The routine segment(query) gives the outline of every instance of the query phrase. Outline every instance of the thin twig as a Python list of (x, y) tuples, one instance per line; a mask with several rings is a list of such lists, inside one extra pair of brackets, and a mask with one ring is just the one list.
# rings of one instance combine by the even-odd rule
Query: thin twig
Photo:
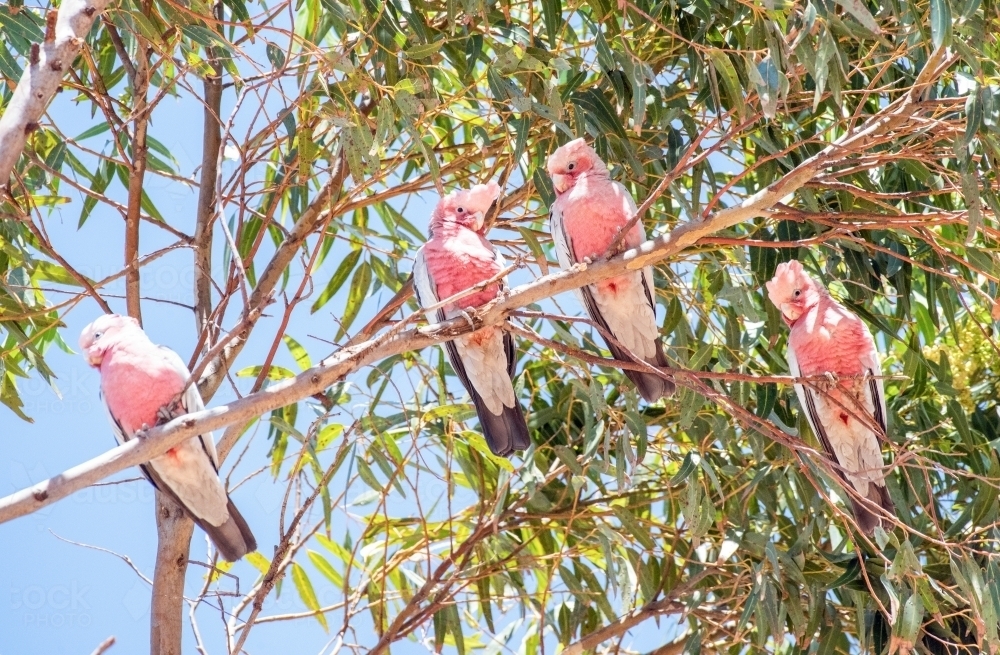
[(116, 643), (116, 639), (114, 636), (110, 636), (97, 646), (97, 647), (92, 653), (91, 655), (102, 655)]

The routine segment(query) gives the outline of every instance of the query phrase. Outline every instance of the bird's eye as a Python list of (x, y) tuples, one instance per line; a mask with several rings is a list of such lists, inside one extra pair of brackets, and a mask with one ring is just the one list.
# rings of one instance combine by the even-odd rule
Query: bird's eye
[(465, 213), (463, 212), (465, 211), (463, 207), (458, 207), (455, 211), (459, 214)]
[(104, 333), (100, 332), (96, 332), (93, 336), (94, 340), (95, 340), (99, 339), (102, 335)]
[(802, 293), (801, 290), (797, 289), (794, 292), (794, 297), (798, 298), (801, 294)]
[(575, 162), (572, 162), (567, 165), (567, 170), (571, 171), (575, 169), (576, 166)]

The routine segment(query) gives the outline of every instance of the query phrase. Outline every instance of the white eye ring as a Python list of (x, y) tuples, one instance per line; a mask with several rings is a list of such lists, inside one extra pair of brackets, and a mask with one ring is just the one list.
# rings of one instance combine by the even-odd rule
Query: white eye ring
[(99, 339), (103, 334), (103, 332), (96, 332), (93, 337), (95, 341), (96, 340)]
[(575, 166), (576, 166), (575, 162), (572, 162), (567, 165), (567, 170), (571, 171), (574, 170)]

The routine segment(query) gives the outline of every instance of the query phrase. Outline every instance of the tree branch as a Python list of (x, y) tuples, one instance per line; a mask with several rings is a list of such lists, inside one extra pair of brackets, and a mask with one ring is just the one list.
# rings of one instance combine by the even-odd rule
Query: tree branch
[(622, 617), (615, 622), (597, 630), (577, 642), (569, 645), (560, 655), (581, 655), (585, 652), (592, 650), (607, 640), (621, 636), (637, 625), (655, 616), (684, 612), (684, 605), (678, 603), (671, 598), (650, 603), (630, 614)]
[(64, 74), (80, 51), (95, 20), (104, 10), (108, 0), (65, 0), (58, 9), (49, 12), (44, 43), (32, 46), (28, 64), (0, 121), (0, 187), (6, 185), (26, 143), (28, 135), (38, 127), (38, 123), (61, 84)]
[(130, 267), (126, 275), (126, 303), (128, 315), (138, 320), (141, 325), (140, 271), (137, 265), (139, 254), (139, 228), (141, 220), (141, 205), (147, 158), (147, 132), (149, 115), (148, 110), (147, 92), (149, 84), (149, 60), (146, 40), (136, 34), (137, 56), (134, 76), (131, 81), (133, 101), (132, 115), (134, 120), (134, 131), (131, 141), (131, 169), (129, 177), (127, 210), (125, 220), (125, 242), (124, 255), (125, 265)]
[(112, 646), (117, 642), (114, 636), (110, 636), (100, 644), (98, 646), (92, 653), (91, 655), (102, 655)]
[[(196, 223), (193, 239), (195, 320), (201, 339), (209, 349), (215, 345), (220, 329), (212, 321), (212, 224), (216, 214), (216, 189), (222, 132), (221, 118), (222, 70), (214, 48), (207, 48), (208, 62), (214, 73), (204, 78), (203, 140)], [(180, 655), (183, 629), (183, 592), (194, 524), (191, 518), (166, 495), (157, 493), (156, 516), (158, 540), (151, 609), (150, 655)], [(211, 10), (216, 21), (222, 18), (221, 0), (217, 0)], [(244, 317), (255, 321), (259, 316), (259, 311), (249, 310)]]
[(648, 603), (644, 606), (608, 625), (593, 632), (577, 642), (569, 645), (560, 655), (581, 655), (586, 651), (592, 650), (605, 641), (623, 635), (633, 627), (650, 618), (663, 614), (683, 612), (686, 608), (675, 600), (685, 594), (693, 588), (705, 577), (710, 573), (712, 569), (706, 568), (683, 583), (672, 589), (664, 598)]
[(183, 594), (191, 540), (194, 524), (185, 511), (164, 494), (156, 492), (156, 516), (158, 543), (152, 590), (150, 640), (150, 655), (181, 655), (183, 616)]
[[(195, 299), (195, 317), (199, 332), (207, 332), (205, 343), (210, 347), (218, 331), (211, 326), (212, 302), (212, 280), (211, 276), (212, 248), (212, 221), (216, 214), (216, 189), (222, 130), (220, 118), (222, 93), (221, 68), (216, 58), (212, 57), (209, 62), (216, 74), (204, 78), (203, 147), (195, 231), (193, 236)], [(218, 2), (215, 11), (218, 19)]]

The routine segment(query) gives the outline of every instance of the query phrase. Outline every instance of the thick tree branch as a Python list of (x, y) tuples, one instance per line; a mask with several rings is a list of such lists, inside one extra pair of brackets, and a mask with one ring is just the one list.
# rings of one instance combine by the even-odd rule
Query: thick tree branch
[(153, 590), (151, 606), (150, 655), (181, 655), (183, 619), (183, 594), (194, 523), (181, 507), (161, 493), (156, 493), (156, 516), (158, 543), (153, 580)]
[[(222, 84), (221, 78), (222, 70), (214, 48), (207, 48), (208, 62), (214, 73), (204, 78), (204, 92), (202, 160), (195, 229), (193, 239), (195, 320), (202, 340), (209, 348), (215, 345), (219, 330), (212, 320), (212, 226), (216, 213), (216, 190), (222, 133), (221, 114)], [(194, 524), (184, 511), (163, 494), (157, 494), (156, 513), (158, 540), (151, 609), (150, 655), (180, 655), (182, 642), (184, 586)], [(215, 20), (222, 19), (222, 2), (218, 0), (212, 9)], [(244, 316), (255, 321), (260, 312), (251, 310)]]
[(125, 240), (124, 255), (125, 265), (130, 267), (126, 275), (126, 303), (128, 315), (138, 320), (141, 325), (140, 271), (137, 265), (139, 254), (139, 232), (142, 196), (147, 160), (147, 132), (149, 119), (147, 93), (149, 82), (149, 63), (147, 42), (141, 37), (137, 35), (137, 59), (135, 67), (135, 75), (131, 81), (134, 104), (132, 111), (134, 119), (134, 130), (131, 140), (131, 169), (129, 177), (127, 210), (125, 220)]
[(0, 186), (6, 186), (14, 167), (22, 152), (29, 134), (35, 130), (48, 105), (59, 88), (65, 73), (80, 51), (95, 20), (104, 10), (108, 0), (67, 0), (61, 4), (57, 15), (55, 9), (49, 13), (44, 42), (39, 46), (33, 46), (26, 68), (0, 121)]
[(220, 118), (222, 93), (221, 68), (217, 60), (213, 58), (208, 61), (216, 73), (204, 79), (203, 147), (195, 231), (193, 239), (195, 296), (195, 317), (199, 332), (207, 332), (206, 344), (211, 346), (218, 331), (211, 326), (212, 302), (212, 280), (211, 276), (212, 248), (212, 223), (216, 213), (216, 190), (219, 155), (222, 133), (222, 126)]

